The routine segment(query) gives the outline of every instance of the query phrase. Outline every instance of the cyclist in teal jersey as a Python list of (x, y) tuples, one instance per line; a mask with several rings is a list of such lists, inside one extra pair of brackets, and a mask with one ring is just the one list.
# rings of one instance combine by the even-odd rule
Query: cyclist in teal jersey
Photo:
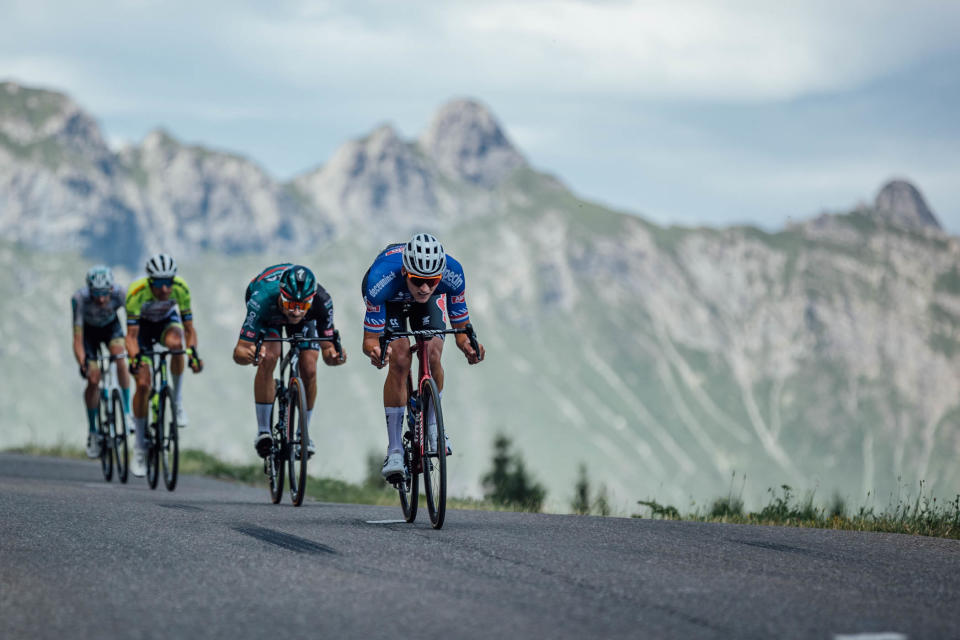
[[(100, 377), (104, 372), (99, 371), (97, 357), (101, 344), (105, 344), (112, 355), (124, 354), (124, 332), (117, 313), (118, 309), (124, 306), (126, 290), (115, 283), (113, 273), (107, 266), (98, 265), (91, 268), (86, 275), (86, 287), (77, 290), (71, 298), (74, 330), (73, 349), (82, 376), (87, 382), (84, 397), (88, 420), (87, 455), (92, 458), (99, 458), (101, 445), (96, 435)], [(122, 398), (125, 428), (131, 424), (130, 409), (130, 381), (126, 367), (121, 363), (116, 370)]]
[[(256, 354), (256, 342), (261, 334), (267, 337), (279, 337), (282, 329), (289, 336), (299, 333), (305, 337), (299, 361), (300, 374), (307, 391), (307, 425), (313, 412), (317, 393), (316, 374), (318, 353), (322, 353), (323, 361), (329, 366), (337, 366), (346, 362), (346, 350), (339, 356), (332, 342), (315, 340), (319, 337), (330, 337), (334, 336), (333, 304), (330, 295), (317, 282), (311, 270), (304, 266), (285, 263), (266, 268), (248, 284), (245, 296), (247, 312), (233, 356), (236, 363), (242, 365), (253, 364)], [(271, 444), (270, 429), (270, 414), (274, 399), (274, 373), (280, 354), (280, 343), (268, 342), (263, 344), (254, 384), (254, 391), (258, 432), (254, 446), (261, 458), (269, 454)], [(314, 455), (315, 447), (311, 437), (307, 454)]]

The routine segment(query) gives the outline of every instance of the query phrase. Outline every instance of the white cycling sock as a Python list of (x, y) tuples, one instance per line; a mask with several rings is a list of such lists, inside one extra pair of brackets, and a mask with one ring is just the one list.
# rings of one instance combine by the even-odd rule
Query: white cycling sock
[(258, 428), (258, 433), (270, 432), (270, 416), (272, 407), (272, 403), (255, 403), (256, 413)]
[[(428, 426), (435, 427), (436, 423), (436, 414), (435, 407), (432, 402), (428, 408), (427, 421)], [(438, 393), (438, 400), (442, 400), (443, 392), (441, 389)]]
[(183, 374), (178, 375), (171, 373), (171, 380), (173, 391), (173, 401), (176, 405), (180, 405), (181, 401), (182, 383)]
[(404, 412), (405, 407), (384, 407), (388, 436), (388, 453), (400, 453), (403, 449), (401, 436), (403, 423)]
[(139, 417), (134, 416), (135, 436), (136, 447), (142, 450), (146, 448), (145, 435), (145, 429), (147, 420), (147, 416)]
[(313, 409), (308, 409), (307, 412), (307, 421), (308, 429), (310, 425), (313, 412)]

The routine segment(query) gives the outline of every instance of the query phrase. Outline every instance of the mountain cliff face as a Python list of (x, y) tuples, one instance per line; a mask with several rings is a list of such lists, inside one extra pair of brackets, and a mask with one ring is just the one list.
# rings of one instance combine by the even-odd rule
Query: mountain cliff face
[[(13, 276), (0, 282), (0, 295), (31, 302), (13, 307), (0, 321), (0, 355), (7, 361), (0, 445), (81, 439), (80, 383), (70, 356), (65, 303), (90, 259), (104, 255), (114, 263), (158, 245), (175, 252), (194, 291), (196, 321), (208, 367), (185, 391), (193, 422), (184, 442), (236, 459), (253, 459), (252, 370), (235, 366), (228, 357), (243, 318), (242, 292), (246, 282), (270, 261), (291, 260), (311, 265), (334, 298), (337, 322), (352, 358), (344, 368), (323, 370), (315, 432), (324, 443), (317, 471), (359, 480), (365, 453), (385, 447), (380, 406), (382, 375), (360, 357), (360, 278), (379, 248), (417, 228), (433, 229), (465, 267), (471, 315), (490, 356), (482, 365), (469, 368), (452, 348), (444, 359), (448, 382), (443, 405), (457, 452), (450, 469), (454, 493), (478, 494), (494, 432), (505, 431), (521, 446), (530, 469), (550, 487), (553, 507), (561, 509), (570, 497), (578, 463), (585, 462), (595, 483), (606, 483), (620, 512), (630, 513), (637, 498), (701, 502), (726, 491), (732, 471), (747, 476), (747, 502), (762, 499), (766, 488), (786, 483), (826, 499), (835, 489), (859, 506), (869, 494), (882, 505), (905, 486), (952, 498), (960, 482), (960, 241), (944, 233), (914, 186), (898, 181), (882, 187), (874, 206), (816, 218), (774, 234), (747, 227), (716, 229), (665, 228), (582, 201), (554, 180), (531, 169), (487, 110), (473, 101), (450, 102), (416, 142), (405, 141), (388, 125), (345, 145), (321, 168), (281, 186), (246, 159), (181, 144), (164, 132), (151, 133), (140, 145), (115, 154), (105, 147), (95, 126), (61, 96), (2, 85), (0, 110), (0, 266)], [(78, 138), (68, 136), (66, 121), (79, 117)], [(55, 248), (51, 254), (32, 250), (42, 241)], [(141, 265), (118, 270), (128, 280)], [(52, 378), (49, 389), (29, 381)]]

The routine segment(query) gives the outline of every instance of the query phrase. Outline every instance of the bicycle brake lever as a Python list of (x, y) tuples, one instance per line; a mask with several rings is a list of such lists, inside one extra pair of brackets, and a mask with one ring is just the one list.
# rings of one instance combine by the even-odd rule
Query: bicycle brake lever
[(253, 362), (253, 366), (258, 366), (260, 357), (260, 353), (263, 341), (263, 334), (261, 333), (258, 338), (255, 345), (255, 356)]
[(380, 348), (380, 367), (382, 368), (385, 364), (386, 359), (387, 343), (388, 338), (389, 334), (389, 330), (386, 328), (379, 338)]

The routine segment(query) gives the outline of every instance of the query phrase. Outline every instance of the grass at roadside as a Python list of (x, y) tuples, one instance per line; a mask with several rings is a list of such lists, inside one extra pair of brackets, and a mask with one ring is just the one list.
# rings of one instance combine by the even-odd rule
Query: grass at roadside
[[(732, 495), (716, 499), (708, 509), (682, 514), (673, 506), (660, 504), (653, 500), (638, 501), (640, 505), (649, 510), (649, 516), (654, 518), (706, 522), (822, 528), (842, 530), (884, 532), (960, 539), (960, 494), (952, 501), (945, 503), (923, 496), (922, 491), (913, 499), (901, 500), (880, 512), (872, 508), (861, 507), (854, 513), (847, 513), (845, 502), (836, 495), (828, 506), (814, 506), (812, 493), (802, 498), (794, 496), (789, 485), (782, 485), (779, 492), (770, 489), (770, 502), (755, 513), (744, 511), (742, 500)], [(632, 517), (643, 517), (642, 513)]]
[[(307, 495), (317, 500), (328, 502), (399, 506), (397, 492), (390, 486), (383, 482), (379, 475), (380, 459), (374, 456), (367, 461), (367, 477), (363, 483), (353, 484), (339, 479), (308, 477)], [(269, 500), (266, 480), (261, 463), (245, 465), (225, 462), (203, 451), (189, 449), (181, 451), (180, 464), (180, 473), (205, 476), (218, 479), (232, 481), (263, 488), (265, 499)], [(83, 448), (61, 444), (51, 446), (30, 445), (8, 449), (9, 452), (16, 453), (88, 460)], [(502, 510), (491, 502), (464, 498), (448, 497), (448, 507), (454, 509)]]
[[(771, 489), (769, 503), (753, 513), (745, 510), (742, 500), (731, 491), (729, 495), (715, 499), (707, 508), (696, 508), (684, 515), (675, 507), (650, 500), (639, 501), (645, 512), (632, 516), (688, 521), (802, 527), (860, 531), (886, 532), (960, 539), (960, 496), (947, 503), (923, 496), (922, 487), (917, 497), (907, 500), (899, 500), (882, 511), (861, 507), (851, 513), (843, 500), (835, 496), (827, 506), (814, 506), (813, 495), (796, 496), (788, 485), (782, 485), (778, 491)], [(367, 459), (366, 479), (357, 485), (337, 479), (309, 477), (306, 494), (315, 499), (328, 502), (399, 506), (396, 492), (379, 478), (379, 457), (372, 454)], [(196, 450), (184, 450), (181, 456), (181, 472), (238, 482), (263, 488), (265, 500), (269, 500), (262, 463), (244, 465), (224, 462), (207, 453)], [(51, 446), (31, 445), (8, 450), (17, 453), (80, 459), (87, 459), (83, 448), (62, 444)], [(456, 509), (511, 510), (488, 501), (459, 498), (448, 498), (448, 507)]]

